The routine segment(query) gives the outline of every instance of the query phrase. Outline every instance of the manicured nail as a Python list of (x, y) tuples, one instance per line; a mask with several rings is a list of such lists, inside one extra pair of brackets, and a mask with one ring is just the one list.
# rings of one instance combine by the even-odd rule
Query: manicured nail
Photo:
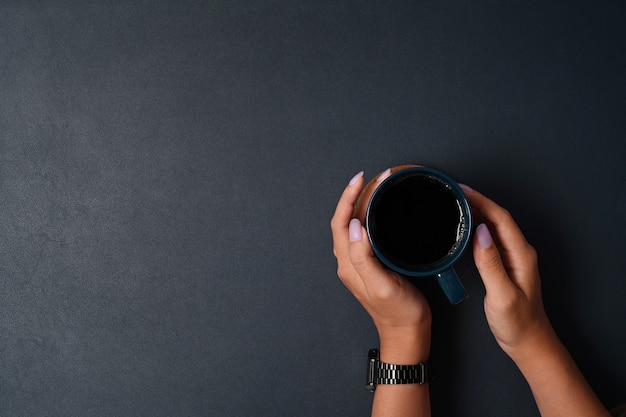
[(493, 240), (488, 228), (485, 224), (480, 224), (476, 229), (476, 234), (479, 246), (484, 249), (489, 247), (493, 244)]
[(466, 193), (469, 193), (475, 191), (472, 188), (464, 184), (459, 183), (460, 188)]
[(355, 184), (362, 176), (363, 178), (364, 173), (365, 172), (361, 171), (352, 178), (349, 183), (350, 186)]
[(382, 181), (386, 178), (391, 174), (391, 170), (392, 169), (388, 168), (378, 176), (377, 181), (377, 182), (381, 182)]
[(349, 240), (352, 242), (357, 241), (362, 239), (362, 231), (361, 222), (357, 219), (352, 219), (349, 224)]

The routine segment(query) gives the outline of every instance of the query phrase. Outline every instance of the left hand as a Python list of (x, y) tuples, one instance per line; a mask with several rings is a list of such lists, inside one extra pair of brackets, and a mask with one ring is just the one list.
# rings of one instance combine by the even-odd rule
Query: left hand
[(331, 222), (334, 245), (334, 251), (338, 265), (338, 274), (343, 283), (363, 306), (372, 318), (377, 329), (381, 340), (381, 357), (393, 354), (397, 360), (415, 361), (427, 359), (430, 341), (431, 312), (427, 301), (421, 292), (405, 278), (383, 266), (374, 255), (368, 239), (366, 230), (358, 219), (353, 218), (354, 205), (363, 188), (363, 178), (361, 174), (355, 177), (343, 192)]

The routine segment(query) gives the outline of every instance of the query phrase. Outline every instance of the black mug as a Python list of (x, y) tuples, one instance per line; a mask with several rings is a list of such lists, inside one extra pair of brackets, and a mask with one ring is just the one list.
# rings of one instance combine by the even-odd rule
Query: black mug
[(442, 172), (432, 168), (416, 165), (403, 165), (391, 169), (387, 177), (381, 180), (372, 180), (364, 189), (355, 208), (355, 213), (365, 225), (373, 251), (379, 260), (389, 268), (401, 274), (412, 277), (435, 276), (445, 295), (452, 304), (457, 304), (467, 298), (467, 293), (453, 267), (464, 252), (470, 241), (472, 218), (470, 206), (462, 190), (454, 180)]

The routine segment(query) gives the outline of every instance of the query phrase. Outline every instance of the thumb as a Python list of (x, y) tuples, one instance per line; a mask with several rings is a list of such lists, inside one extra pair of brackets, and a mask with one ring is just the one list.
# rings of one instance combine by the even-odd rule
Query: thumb
[(375, 281), (377, 277), (384, 276), (384, 268), (379, 262), (372, 250), (371, 246), (366, 236), (366, 231), (359, 220), (355, 218), (350, 221), (349, 228), (350, 250), (350, 256), (352, 264), (354, 268), (364, 281)]
[(511, 290), (512, 284), (502, 260), (499, 252), (494, 242), (490, 232), (486, 224), (480, 224), (476, 229), (474, 243), (474, 260), (485, 287), (487, 293), (498, 294), (502, 294)]

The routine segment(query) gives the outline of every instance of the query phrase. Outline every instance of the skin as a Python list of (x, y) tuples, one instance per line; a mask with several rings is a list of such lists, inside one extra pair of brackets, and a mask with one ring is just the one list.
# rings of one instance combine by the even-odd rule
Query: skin
[[(352, 218), (354, 206), (363, 186), (363, 175), (355, 177), (354, 182), (346, 188), (340, 199), (331, 223), (333, 233), (334, 249), (338, 264), (338, 275), (344, 284), (370, 314), (378, 331), (380, 340), (380, 361), (396, 364), (415, 364), (428, 360), (430, 351), (431, 321), (431, 311), (426, 299), (414, 286), (397, 274), (383, 267), (376, 259), (366, 237), (366, 232), (359, 220)], [(412, 384), (410, 385), (379, 385), (375, 392), (371, 416), (430, 416), (429, 384)]]
[[(519, 368), (529, 384), (542, 417), (578, 416), (595, 417), (609, 417), (608, 413), (593, 392), (553, 330), (543, 308), (536, 252), (525, 238), (509, 212), (478, 192), (464, 186), (465, 193), (476, 214), (483, 222), (477, 228), (473, 243), (474, 259), (486, 290), (484, 309), (489, 326), (498, 344)], [(380, 361), (397, 364), (414, 364), (429, 360), (432, 313), (425, 298), (410, 282), (379, 264), (368, 242), (366, 230), (353, 209), (364, 186), (363, 174), (359, 173), (351, 181), (342, 194), (331, 222), (339, 278), (372, 317), (380, 338)], [(410, 384), (406, 385), (379, 385), (376, 390), (372, 408), (372, 416), (430, 416), (429, 385)], [(377, 181), (381, 181), (389, 172), (385, 172)]]
[(541, 296), (540, 279), (536, 251), (527, 241), (509, 212), (478, 192), (465, 187), (465, 193), (473, 209), (487, 222), (478, 226), (474, 242), (474, 259), (486, 289), (484, 304), (485, 314), (492, 333), (502, 349), (515, 363), (529, 384), (542, 417), (580, 416), (595, 417), (609, 417), (608, 413), (588, 384), (566, 349), (557, 336), (545, 313)]

